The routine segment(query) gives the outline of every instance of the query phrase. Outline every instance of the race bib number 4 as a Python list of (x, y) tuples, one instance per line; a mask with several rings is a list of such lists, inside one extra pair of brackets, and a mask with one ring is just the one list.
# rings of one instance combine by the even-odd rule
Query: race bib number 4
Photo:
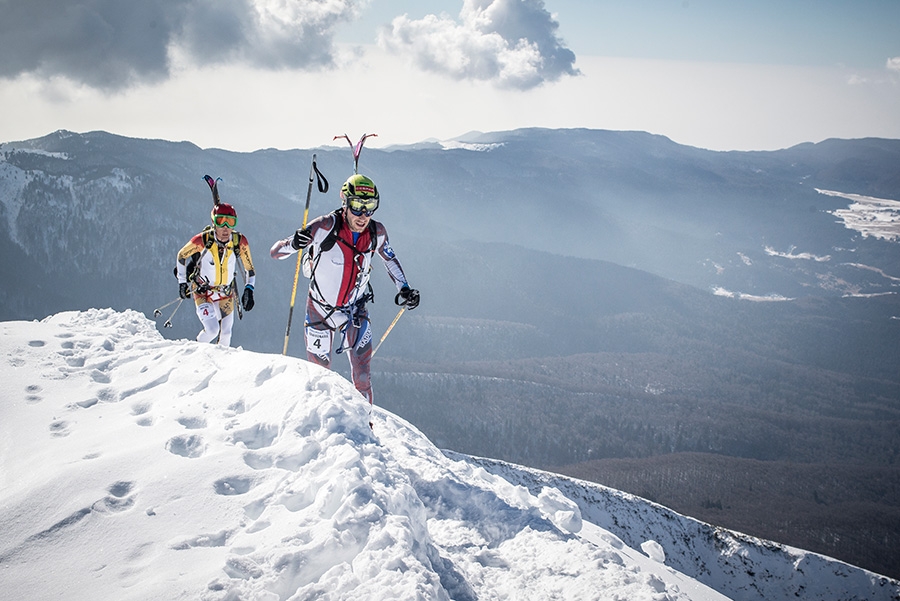
[(197, 306), (196, 310), (201, 319), (206, 317), (215, 316), (216, 314), (215, 306), (211, 303), (205, 302)]
[(331, 351), (331, 332), (328, 330), (318, 330), (307, 326), (306, 333), (307, 352), (314, 354), (327, 357)]

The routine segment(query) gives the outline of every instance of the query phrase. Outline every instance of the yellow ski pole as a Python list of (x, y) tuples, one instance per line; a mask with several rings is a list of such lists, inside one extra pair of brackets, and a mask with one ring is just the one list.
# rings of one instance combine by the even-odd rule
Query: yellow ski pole
[[(301, 229), (305, 229), (308, 218), (314, 175), (318, 177), (317, 185), (320, 193), (326, 193), (328, 189), (328, 182), (317, 169), (316, 162), (316, 154), (313, 154), (309, 178), (306, 202)], [(287, 354), (292, 318), (296, 299), (296, 295), (303, 252), (302, 248), (298, 253), (290, 304), (289, 315), (286, 330), (283, 348), (283, 355)]]
[(373, 350), (372, 357), (373, 357), (387, 337), (406, 309), (405, 304), (400, 310), (384, 333), (375, 349)]

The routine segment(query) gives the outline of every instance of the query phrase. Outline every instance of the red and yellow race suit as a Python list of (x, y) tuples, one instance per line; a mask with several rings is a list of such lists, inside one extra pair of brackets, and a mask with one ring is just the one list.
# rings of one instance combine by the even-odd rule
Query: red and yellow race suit
[(179, 283), (189, 282), (199, 317), (205, 329), (198, 336), (198, 340), (208, 342), (219, 336), (219, 344), (230, 344), (231, 328), (237, 294), (233, 288), (239, 260), (246, 273), (246, 285), (255, 286), (255, 274), (248, 238), (234, 231), (226, 243), (216, 240), (213, 230), (204, 230), (193, 237), (177, 254), (176, 267), (176, 277)]

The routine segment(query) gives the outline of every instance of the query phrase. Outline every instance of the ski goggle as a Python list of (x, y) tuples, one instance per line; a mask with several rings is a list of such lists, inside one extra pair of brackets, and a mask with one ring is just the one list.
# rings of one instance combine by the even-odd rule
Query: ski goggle
[(214, 224), (218, 227), (226, 227), (232, 229), (236, 227), (237, 217), (233, 215), (214, 215)]
[(356, 216), (364, 216), (371, 217), (378, 208), (378, 198), (367, 198), (351, 197), (347, 199), (347, 207), (352, 214)]

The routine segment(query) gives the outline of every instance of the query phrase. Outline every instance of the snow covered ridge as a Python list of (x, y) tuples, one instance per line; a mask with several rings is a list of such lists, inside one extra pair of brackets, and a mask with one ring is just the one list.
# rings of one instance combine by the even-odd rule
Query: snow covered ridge
[(632, 495), (596, 484), (494, 460), (471, 458), (490, 472), (532, 490), (550, 487), (578, 504), (584, 522), (615, 534), (627, 545), (644, 549), (647, 554), (663, 556), (667, 565), (734, 599), (804, 599), (833, 600), (900, 599), (900, 582), (849, 565), (825, 556), (735, 532), (677, 514), (667, 508)]
[[(409, 423), (376, 408), (373, 433), (364, 401), (344, 378), (295, 358), (162, 338), (151, 321), (138, 313), (95, 310), (57, 314), (38, 322), (0, 322), (0, 376), (4, 384), (0, 415), (0, 594), (8, 599), (135, 600), (165, 599), (328, 600), (622, 599), (656, 601), (787, 598), (799, 590), (801, 599), (898, 599), (900, 584), (833, 560), (759, 541), (758, 545), (622, 493), (541, 472), (439, 451)], [(741, 587), (730, 589), (727, 567)], [(675, 570), (696, 572), (697, 580)]]
[(504, 146), (504, 143), (472, 143), (454, 140), (440, 142), (441, 146), (444, 150), (450, 150), (459, 149), (480, 152), (488, 152)]
[(33, 154), (53, 158), (57, 158), (65, 160), (70, 160), (68, 153), (62, 152), (54, 152), (48, 151), (38, 148), (33, 148), (25, 146), (21, 146), (10, 143), (0, 143), (0, 153), (4, 158), (11, 153), (20, 153)]

